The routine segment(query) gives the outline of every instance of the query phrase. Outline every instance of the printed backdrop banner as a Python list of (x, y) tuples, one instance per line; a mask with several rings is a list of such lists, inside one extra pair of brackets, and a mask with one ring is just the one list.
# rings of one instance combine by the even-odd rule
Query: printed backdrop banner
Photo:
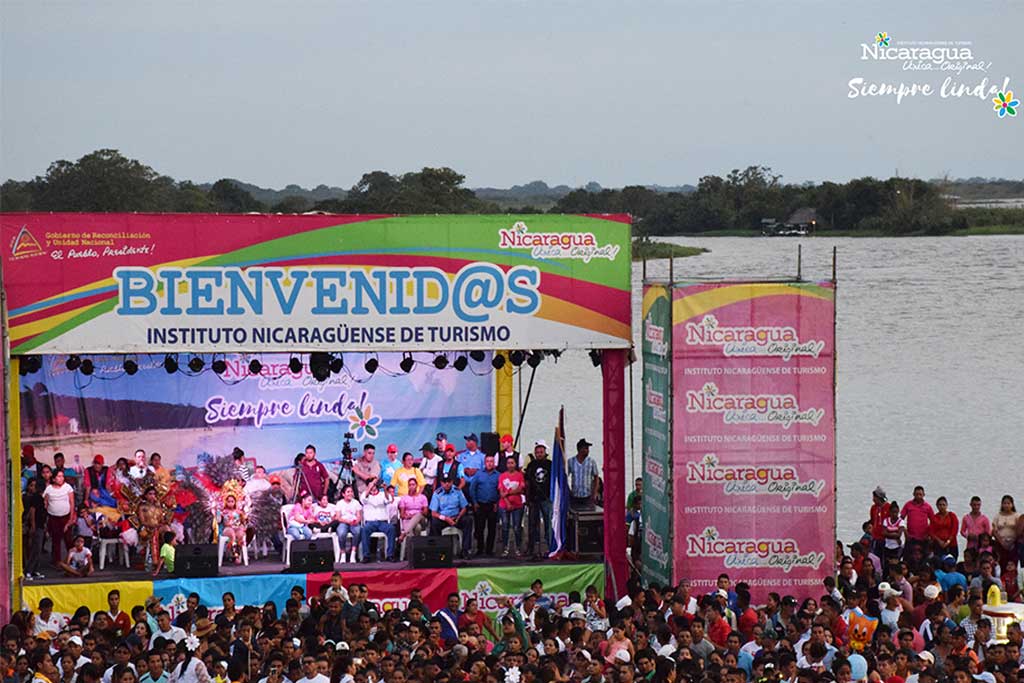
[[(154, 594), (154, 582), (150, 579), (136, 581), (106, 582), (85, 582), (39, 585), (23, 583), (21, 589), (22, 609), (30, 609), (34, 612), (38, 612), (39, 601), (46, 596), (54, 600), (54, 611), (69, 617), (81, 606), (86, 606), (93, 612), (108, 609), (107, 594), (116, 588), (121, 594), (121, 609), (129, 614), (132, 607), (143, 604), (148, 597)], [(149, 575), (140, 571), (139, 576), (149, 579)], [(217, 602), (212, 604), (220, 604), (219, 595)]]
[(432, 216), (325, 216), (161, 214), (28, 214), (0, 214), (12, 353), (93, 353), (287, 351), (628, 348), (630, 344), (630, 293), (631, 251), (628, 215)]
[[(233, 576), (202, 578), (173, 578), (154, 581), (151, 588), (151, 592), (162, 599), (162, 603), (174, 617), (180, 612), (185, 610), (187, 596), (193, 592), (199, 594), (200, 604), (210, 607), (211, 619), (222, 610), (222, 597), (225, 592), (232, 592), (239, 606), (261, 606), (268, 602), (275, 603), (279, 613), (283, 613), (286, 601), (290, 596), (290, 588), (297, 585), (301, 588), (305, 589), (306, 577), (301, 574), (268, 574), (256, 576)], [(142, 603), (125, 603), (122, 597), (122, 609), (129, 605)]]
[[(409, 598), (412, 590), (419, 589), (422, 593), (424, 603), (430, 610), (435, 611), (447, 606), (447, 595), (458, 591), (459, 585), (456, 569), (412, 570), (341, 572), (342, 583), (347, 588), (352, 582), (366, 584), (370, 600), (379, 606), (382, 611), (388, 611), (395, 608), (404, 610), (409, 605)], [(330, 583), (331, 572), (307, 574), (307, 596), (317, 595), (322, 585)]]
[(673, 468), (675, 511), (674, 564), (677, 578), (688, 577), (697, 588), (710, 588), (720, 572), (751, 585), (756, 602), (769, 593), (819, 595), (822, 572), (832, 567), (835, 542), (834, 283), (816, 283), (709, 283), (676, 285), (673, 290)]
[(556, 564), (552, 565), (473, 568), (459, 568), (458, 573), (458, 589), (462, 599), (476, 598), (480, 609), (494, 616), (500, 608), (498, 602), (501, 597), (517, 600), (530, 590), (530, 586), (538, 578), (544, 583), (544, 594), (553, 598), (557, 609), (561, 609), (569, 604), (568, 594), (572, 591), (578, 591), (582, 596), (587, 586), (593, 585), (597, 588), (598, 594), (603, 596), (605, 581), (604, 564), (577, 564), (573, 565)]
[[(671, 422), (671, 367), (672, 305), (667, 285), (647, 285), (644, 290), (642, 310), (643, 404), (642, 416), (643, 470), (644, 488), (642, 502), (642, 513), (644, 540), (642, 547), (642, 570), (647, 581), (664, 585), (672, 583), (672, 513)], [(637, 511), (627, 510), (628, 515), (633, 516)]]
[(289, 368), (288, 354), (260, 354), (261, 373), (250, 375), (250, 357), (218, 354), (217, 358), (226, 361), (227, 370), (219, 376), (211, 368), (211, 357), (206, 355), (201, 372), (188, 370), (189, 357), (179, 356), (179, 370), (169, 375), (164, 366), (164, 356), (137, 356), (138, 371), (130, 376), (122, 369), (122, 356), (88, 356), (94, 367), (91, 376), (67, 369), (67, 356), (44, 356), (41, 371), (21, 377), (21, 444), (33, 444), (39, 456), (52, 450), (64, 451), (69, 467), (88, 467), (95, 454), (103, 454), (109, 466), (119, 457), (130, 458), (137, 448), (161, 453), (165, 467), (195, 467), (202, 454), (225, 455), (238, 445), (249, 457), (272, 471), (292, 467), (293, 459), (309, 442), (317, 447), (320, 459), (338, 466), (345, 432), (352, 433), (351, 446), (358, 458), (363, 444), (374, 443), (381, 460), (387, 443), (398, 443), (400, 451), (418, 454), (420, 445), (444, 431), (461, 448), (463, 435), (489, 430), (492, 422), (492, 382), (483, 367), (490, 369), (489, 357), (460, 373), (451, 367), (438, 371), (423, 353), (410, 373), (399, 372), (400, 354), (375, 354), (381, 368), (371, 377), (364, 369), (364, 353), (344, 354), (344, 367), (322, 384), (313, 378), (306, 363), (296, 375)]

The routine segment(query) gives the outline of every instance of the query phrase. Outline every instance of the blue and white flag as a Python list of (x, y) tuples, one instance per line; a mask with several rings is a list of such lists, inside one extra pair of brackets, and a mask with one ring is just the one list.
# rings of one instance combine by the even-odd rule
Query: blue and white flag
[(549, 558), (554, 558), (564, 554), (567, 534), (567, 522), (569, 507), (569, 488), (566, 467), (564, 441), (564, 408), (561, 407), (555, 433), (552, 455), (550, 492), (552, 504), (551, 536), (549, 546)]

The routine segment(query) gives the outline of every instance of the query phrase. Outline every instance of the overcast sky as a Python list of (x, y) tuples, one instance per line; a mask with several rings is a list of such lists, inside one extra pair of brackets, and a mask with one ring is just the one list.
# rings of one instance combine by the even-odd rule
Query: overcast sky
[(2, 35), (0, 178), (30, 179), (57, 158), (75, 159), (99, 147), (115, 148), (175, 178), (203, 181), (232, 177), (267, 186), (328, 184), (349, 187), (368, 169), (399, 172), (446, 164), (467, 175), (470, 186), (506, 186), (541, 178), (552, 184), (694, 183), (702, 175), (763, 163), (793, 181), (893, 175), (1023, 177), (1024, 111), (1014, 119), (997, 119), (987, 98), (848, 98), (850, 78), (939, 85), (947, 74), (903, 71), (900, 62), (861, 61), (861, 45), (883, 30), (898, 41), (970, 41), (974, 58), (992, 63), (985, 73), (951, 74), (974, 86), (986, 75), (1024, 95), (1024, 3), (967, 1), (833, 2), (602, 2), (483, 2), (284, 2), (86, 1), (0, 0)]

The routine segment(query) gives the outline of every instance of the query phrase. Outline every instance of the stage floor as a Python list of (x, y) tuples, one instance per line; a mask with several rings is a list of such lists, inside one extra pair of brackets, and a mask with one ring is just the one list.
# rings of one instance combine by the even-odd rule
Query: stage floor
[[(46, 579), (22, 579), (24, 586), (39, 586), (89, 582), (100, 583), (112, 583), (122, 581), (144, 581), (177, 578), (163, 571), (157, 578), (145, 570), (107, 565), (104, 570), (97, 570), (87, 578), (75, 578), (64, 575), (59, 569), (48, 567), (43, 569)], [(517, 567), (540, 564), (556, 566), (561, 563), (567, 564), (578, 564), (582, 562), (603, 562), (601, 557), (589, 556), (558, 561), (545, 558), (532, 559), (525, 557), (519, 559), (496, 556), (454, 561), (451, 568), (485, 569), (491, 567)], [(219, 577), (229, 577), (291, 574), (302, 577), (305, 572), (289, 572), (277, 555), (257, 560), (250, 557), (249, 566), (226, 563), (219, 569)], [(392, 571), (414, 569), (409, 562), (375, 562), (365, 563), (359, 561), (336, 563), (332, 569), (346, 573)]]

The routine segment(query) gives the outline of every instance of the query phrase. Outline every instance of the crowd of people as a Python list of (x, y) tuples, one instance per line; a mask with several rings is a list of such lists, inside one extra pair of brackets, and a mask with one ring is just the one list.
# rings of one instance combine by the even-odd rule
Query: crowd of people
[[(239, 564), (243, 546), (255, 539), (251, 505), (256, 498), (280, 512), (280, 524), (262, 531), (267, 538), (257, 539), (281, 550), (287, 537), (299, 540), (337, 534), (343, 561), (371, 561), (370, 542), (384, 536), (378, 554), (397, 562), (400, 545), (413, 534), (443, 535), (448, 528), (457, 529), (462, 542), (458, 554), (466, 560), (475, 556), (536, 557), (547, 554), (552, 523), (551, 460), (545, 440), (535, 440), (532, 451), (522, 459), (510, 434), (501, 437), (498, 453), (483, 453), (476, 433), (464, 436), (465, 448), (460, 450), (440, 432), (435, 442), (426, 442), (415, 452), (400, 453), (397, 444), (388, 444), (383, 459), (371, 443), (328, 468), (312, 443), (295, 456), (293, 467), (271, 473), (236, 447), (231, 481), (217, 487), (217, 535), (226, 537), (228, 551)], [(207, 542), (209, 531), (190, 528), (190, 519), (175, 499), (173, 473), (163, 466), (160, 454), (136, 450), (132, 459), (120, 458), (109, 468), (103, 455), (95, 455), (90, 466), (82, 468), (77, 455), (69, 468), (62, 453), (55, 453), (51, 465), (38, 460), (31, 445), (23, 449), (23, 487), (24, 573), (27, 579), (43, 578), (42, 563), (48, 542), (51, 566), (67, 576), (86, 576), (94, 572), (93, 547), (95, 539), (120, 538), (138, 562), (157, 572), (174, 568), (174, 546), (184, 541)], [(566, 465), (571, 503), (576, 508), (600, 506), (602, 481), (588, 441), (580, 439)]]
[[(1024, 523), (1011, 497), (1004, 497), (994, 518), (984, 516), (978, 499), (960, 520), (941, 497), (932, 508), (919, 486), (907, 503), (894, 505), (878, 487), (861, 538), (848, 545), (839, 544), (835, 568), (810, 597), (767, 593), (755, 604), (750, 586), (722, 574), (709, 593), (697, 594), (686, 579), (673, 586), (646, 584), (632, 576), (623, 595), (603, 599), (596, 585), (554, 597), (538, 579), (524, 594), (499, 598), (497, 615), (484, 614), (474, 598), (452, 593), (443, 608), (430, 610), (417, 589), (402, 608), (383, 609), (362, 583), (343, 585), (339, 573), (310, 597), (297, 585), (279, 613), (276, 602), (240, 607), (229, 592), (220, 605), (202, 605), (194, 593), (181, 613), (171, 615), (156, 596), (124, 613), (116, 590), (110, 593), (108, 609), (93, 612), (83, 606), (70, 615), (57, 615), (49, 598), (40, 601), (37, 611), (21, 610), (2, 631), (0, 666), (6, 683), (209, 683), (446, 683), (455, 681), (477, 683), (833, 683), (1019, 683), (1023, 663), (1021, 624), (1011, 622), (1002, 633), (985, 606), (1019, 596)], [(371, 492), (373, 475), (362, 469), (366, 488)]]

